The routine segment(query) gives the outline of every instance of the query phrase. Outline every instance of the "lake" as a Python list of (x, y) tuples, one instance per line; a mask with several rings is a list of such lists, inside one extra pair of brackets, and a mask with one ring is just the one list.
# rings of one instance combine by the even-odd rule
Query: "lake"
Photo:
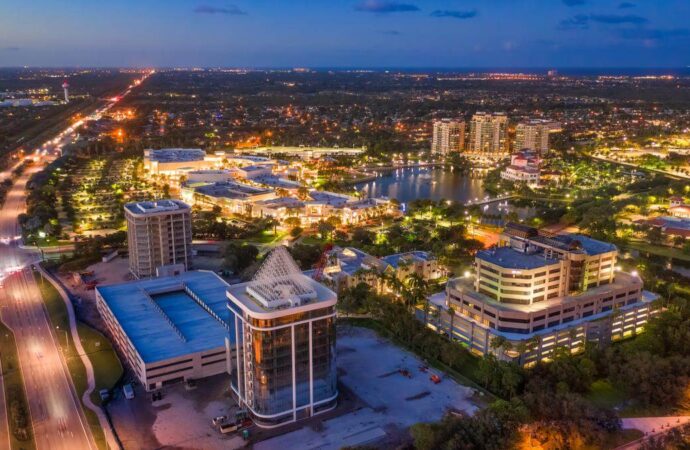
[[(416, 199), (449, 200), (465, 203), (470, 200), (480, 199), (488, 195), (483, 186), (483, 178), (440, 167), (414, 167), (382, 172), (373, 180), (357, 184), (353, 186), (366, 197), (386, 197), (397, 200), (404, 204)], [(514, 210), (523, 218), (534, 212), (532, 208), (514, 208), (507, 201), (499, 203), (493, 203), (482, 208), (490, 214), (505, 213)], [(502, 225), (503, 220), (491, 221), (498, 225)]]

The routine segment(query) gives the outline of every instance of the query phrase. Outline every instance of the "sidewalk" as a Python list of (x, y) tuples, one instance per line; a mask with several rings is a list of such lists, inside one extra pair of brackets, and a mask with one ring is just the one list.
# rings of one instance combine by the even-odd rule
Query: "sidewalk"
[(630, 450), (638, 448), (642, 442), (651, 437), (663, 434), (676, 427), (690, 423), (690, 416), (662, 416), (658, 417), (624, 418), (622, 420), (622, 429), (637, 429), (644, 433), (643, 437), (627, 444), (618, 447), (614, 450)]
[(101, 408), (92, 402), (90, 396), (95, 388), (95, 380), (93, 367), (90, 360), (86, 354), (81, 341), (79, 337), (74, 309), (68, 294), (60, 283), (56, 282), (54, 278), (38, 264), (36, 266), (46, 280), (50, 282), (59, 293), (66, 305), (68, 311), (70, 324), (70, 332), (78, 353), (86, 370), (88, 382), (88, 387), (82, 396), (82, 401), (84, 405), (95, 413), (98, 418), (101, 427), (104, 433), (108, 448), (113, 449), (119, 449), (120, 447), (112, 431), (110, 424)]

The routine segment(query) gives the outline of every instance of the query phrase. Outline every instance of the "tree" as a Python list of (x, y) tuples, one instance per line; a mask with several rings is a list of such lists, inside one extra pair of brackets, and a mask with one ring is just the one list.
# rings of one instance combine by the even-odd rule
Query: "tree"
[(331, 234), (335, 229), (333, 225), (329, 223), (324, 221), (320, 221), (317, 226), (318, 231), (321, 237), (321, 239), (325, 240), (329, 238)]
[(284, 221), (285, 225), (291, 228), (298, 227), (301, 225), (301, 219), (298, 217), (287, 217)]
[(240, 245), (235, 243), (231, 243), (226, 246), (224, 253), (224, 266), (230, 270), (237, 274), (249, 267), (255, 262), (258, 256), (259, 252), (258, 248), (249, 244)]
[(303, 230), (301, 227), (298, 226), (291, 229), (290, 234), (293, 238), (297, 238), (298, 237), (302, 234)]

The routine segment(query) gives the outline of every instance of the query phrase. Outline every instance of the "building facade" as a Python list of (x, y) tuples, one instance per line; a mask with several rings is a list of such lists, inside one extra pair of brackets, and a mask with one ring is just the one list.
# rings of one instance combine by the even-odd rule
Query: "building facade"
[(635, 274), (622, 273), (616, 269), (617, 251), (615, 246), (580, 235), (554, 235), (520, 225), (510, 224), (502, 234), (498, 248), (477, 252), (474, 278), (455, 279), (448, 282), (445, 295), (433, 297), (427, 321), (432, 328), (448, 334), (478, 354), (492, 353), (505, 360), (515, 360), (527, 365), (551, 358), (557, 349), (574, 353), (582, 351), (588, 341), (602, 345), (641, 332), (654, 310), (652, 303), (656, 296), (643, 290), (642, 280)]
[(525, 183), (531, 186), (535, 186), (539, 184), (540, 178), (540, 169), (541, 159), (532, 151), (524, 150), (511, 155), (511, 163), (501, 173), (501, 178), (508, 181), (520, 183)]
[(279, 247), (270, 254), (251, 282), (231, 286), (227, 292), (230, 322), (233, 332), (228, 336), (229, 368), (232, 391), (241, 407), (246, 407), (255, 423), (262, 427), (271, 428), (313, 416), (336, 407), (338, 393), (337, 387), (335, 339), (335, 308), (337, 297), (334, 292), (310, 278), (303, 275), (284, 247)]
[(499, 155), (507, 153), (509, 147), (507, 131), (508, 119), (506, 115), (502, 113), (495, 113), (491, 114), (479, 112), (472, 117), (470, 124), (470, 133), (468, 144), (468, 151), (475, 154), (492, 155)]
[(158, 200), (154, 201), (135, 202), (126, 204), (124, 208), (127, 227), (130, 272), (137, 278), (146, 278), (156, 276), (157, 270), (164, 266), (180, 266), (183, 270), (190, 269), (192, 248), (191, 210), (189, 206), (181, 201), (175, 200)]
[(551, 127), (549, 122), (538, 120), (531, 120), (533, 121), (522, 122), (517, 125), (515, 131), (515, 144), (514, 149), (517, 151), (525, 149), (535, 151), (541, 154), (547, 152), (549, 149), (549, 138)]
[(459, 152), (464, 150), (465, 132), (465, 124), (463, 120), (444, 119), (433, 122), (433, 128), (432, 145), (431, 149), (432, 153), (447, 155), (452, 152)]

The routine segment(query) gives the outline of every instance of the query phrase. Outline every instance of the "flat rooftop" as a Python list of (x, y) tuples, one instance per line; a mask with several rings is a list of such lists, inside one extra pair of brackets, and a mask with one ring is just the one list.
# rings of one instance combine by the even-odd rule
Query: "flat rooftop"
[(164, 162), (176, 162), (197, 161), (202, 160), (206, 157), (206, 153), (203, 149), (197, 148), (166, 148), (164, 149), (150, 149), (145, 152), (145, 156), (151, 161)]
[[(313, 297), (305, 301), (299, 306), (285, 306), (273, 308), (264, 306), (261, 301), (251, 294), (251, 288), (254, 281), (232, 285), (227, 289), (227, 294), (230, 299), (234, 299), (253, 315), (272, 314), (281, 311), (280, 315), (297, 313), (303, 310), (315, 309), (314, 305), (319, 305), (315, 308), (328, 306), (329, 303), (335, 304), (336, 298), (336, 294), (324, 285), (300, 273), (301, 274), (291, 274), (289, 280), (285, 280), (276, 279), (276, 284), (282, 285), (284, 281), (290, 284), (295, 283), (299, 287), (305, 287)], [(281, 304), (278, 300), (277, 304)]]
[(208, 196), (221, 198), (242, 199), (257, 195), (269, 194), (273, 190), (251, 186), (230, 181), (225, 182), (220, 182), (196, 185), (192, 185), (195, 191)]
[(130, 212), (134, 214), (150, 214), (175, 211), (185, 209), (189, 209), (189, 205), (179, 200), (170, 199), (166, 200), (146, 201), (137, 202), (133, 202), (125, 204), (125, 208)]
[(541, 254), (527, 254), (516, 250), (510, 247), (499, 247), (494, 249), (484, 250), (477, 252), (476, 258), (501, 267), (506, 269), (527, 270), (558, 264), (559, 260), (546, 258)]
[(516, 311), (526, 313), (535, 312), (575, 302), (584, 297), (595, 296), (616, 291), (620, 289), (632, 289), (641, 288), (643, 284), (641, 279), (625, 272), (617, 272), (615, 279), (612, 283), (591, 288), (577, 294), (554, 298), (526, 305), (500, 302), (488, 296), (474, 290), (474, 284), (472, 279), (456, 278), (448, 281), (447, 288), (457, 290), (470, 297), (504, 311)]
[[(157, 278), (96, 287), (96, 289), (111, 311), (145, 363), (153, 363), (222, 347), (226, 336), (235, 336), (231, 329), (234, 325), (227, 321), (228, 316), (226, 292), (228, 284), (211, 271), (189, 271), (177, 276)], [(190, 291), (198, 298), (198, 302), (190, 296)]]

